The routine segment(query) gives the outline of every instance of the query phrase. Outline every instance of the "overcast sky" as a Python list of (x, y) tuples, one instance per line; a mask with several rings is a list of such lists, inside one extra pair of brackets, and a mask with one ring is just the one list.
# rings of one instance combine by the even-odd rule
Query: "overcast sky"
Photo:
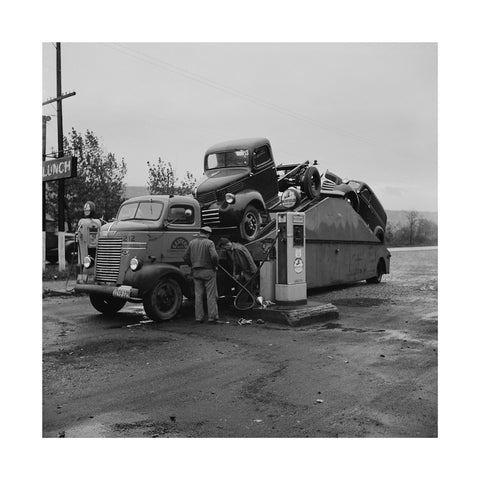
[[(328, 169), (345, 178), (359, 179), (369, 183), (387, 209), (437, 211), (437, 49), (435, 44), (396, 43), (380, 44), (285, 43), (265, 44), (241, 43), (128, 44), (62, 43), (62, 92), (76, 91), (76, 96), (63, 101), (64, 133), (74, 127), (82, 133), (89, 129), (102, 139), (105, 149), (125, 158), (128, 170), (125, 183), (132, 186), (145, 185), (147, 180), (147, 161), (155, 162), (158, 157), (171, 162), (180, 178), (189, 169), (198, 179), (202, 172), (204, 150), (214, 143), (237, 138), (263, 136), (270, 139), (276, 163), (288, 163), (317, 159), (321, 170)], [(56, 96), (54, 43), (44, 43), (43, 48), (43, 100)], [(43, 107), (43, 113), (53, 117), (48, 125), (47, 150), (56, 149), (55, 103)]]

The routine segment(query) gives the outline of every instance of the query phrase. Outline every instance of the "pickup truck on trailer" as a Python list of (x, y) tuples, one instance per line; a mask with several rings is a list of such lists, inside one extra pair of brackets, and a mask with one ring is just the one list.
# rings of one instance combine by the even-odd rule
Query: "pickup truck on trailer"
[[(355, 188), (360, 188), (359, 183), (351, 184), (328, 170), (321, 174), (317, 168), (317, 161), (312, 164), (308, 161), (297, 163), (276, 165), (269, 140), (265, 138), (251, 138), (224, 142), (214, 145), (207, 150), (204, 157), (204, 175), (195, 188), (194, 195), (202, 207), (202, 223), (215, 229), (230, 230), (232, 235), (237, 234), (244, 242), (249, 242), (259, 237), (263, 227), (271, 220), (270, 212), (282, 206), (279, 194), (293, 188), (301, 195), (310, 199), (332, 197), (334, 196), (344, 198), (356, 212), (365, 204)], [(383, 214), (382, 219), (377, 221), (373, 227), (380, 227), (384, 232), (386, 219), (383, 209), (378, 201)], [(287, 195), (296, 195), (295, 190), (287, 192)]]

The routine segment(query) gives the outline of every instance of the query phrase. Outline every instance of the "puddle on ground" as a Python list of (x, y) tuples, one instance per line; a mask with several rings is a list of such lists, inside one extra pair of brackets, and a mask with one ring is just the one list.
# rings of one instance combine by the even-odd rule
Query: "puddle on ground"
[(383, 329), (365, 329), (350, 327), (345, 327), (342, 325), (343, 324), (330, 322), (325, 324), (320, 327), (322, 329), (327, 329), (329, 330), (338, 329), (344, 332), (367, 333), (378, 333), (385, 332), (385, 330)]

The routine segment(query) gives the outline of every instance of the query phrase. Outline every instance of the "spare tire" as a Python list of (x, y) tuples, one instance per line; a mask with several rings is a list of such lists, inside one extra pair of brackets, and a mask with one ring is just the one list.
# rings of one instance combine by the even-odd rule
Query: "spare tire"
[(377, 238), (383, 243), (385, 242), (385, 234), (384, 229), (380, 226), (376, 226), (373, 233), (374, 233)]
[(321, 188), (321, 178), (318, 169), (312, 166), (306, 167), (306, 169), (301, 182), (301, 189), (311, 200), (320, 196)]

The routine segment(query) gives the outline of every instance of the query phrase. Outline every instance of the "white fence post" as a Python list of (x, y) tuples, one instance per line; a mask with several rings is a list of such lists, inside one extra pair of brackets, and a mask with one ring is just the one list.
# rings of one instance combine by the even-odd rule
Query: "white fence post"
[(65, 245), (65, 232), (58, 232), (58, 261), (59, 271), (61, 272), (66, 270), (66, 266)]
[(45, 272), (46, 266), (46, 233), (44, 230), (42, 233), (42, 257), (43, 263), (42, 261), (43, 272)]

